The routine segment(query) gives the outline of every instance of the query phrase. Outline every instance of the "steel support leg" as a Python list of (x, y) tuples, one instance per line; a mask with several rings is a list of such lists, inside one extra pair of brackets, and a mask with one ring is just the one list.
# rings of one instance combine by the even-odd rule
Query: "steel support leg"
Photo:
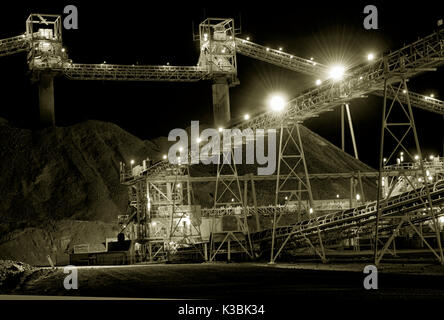
[[(374, 259), (376, 266), (382, 258), (378, 258), (378, 243), (380, 218), (381, 214), (381, 197), (383, 173), (384, 164), (389, 163), (394, 156), (397, 150), (401, 150), (412, 159), (414, 158), (406, 146), (406, 141), (409, 133), (413, 133), (416, 154), (418, 155), (421, 174), (424, 184), (424, 189), (426, 193), (427, 202), (423, 202), (426, 209), (434, 224), (439, 251), (438, 259), (444, 266), (444, 260), (443, 251), (438, 227), (438, 221), (434, 211), (430, 193), (430, 188), (424, 167), (423, 160), (409, 96), (408, 93), (407, 81), (404, 77), (396, 88), (387, 82), (389, 75), (388, 73), (384, 82), (384, 98), (380, 148), (379, 163), (379, 174), (377, 194), (377, 211), (375, 229), (375, 238)], [(384, 146), (386, 133), (388, 137), (392, 137), (396, 144), (395, 148), (389, 154), (386, 161), (383, 161)], [(390, 115), (393, 114), (394, 106), (398, 106), (405, 116), (405, 120), (401, 121), (398, 119), (390, 119)], [(393, 101), (387, 109), (387, 99), (389, 95), (389, 90), (394, 96)], [(406, 105), (402, 103), (399, 97), (402, 94), (406, 96)], [(407, 176), (404, 177), (410, 182)]]
[(345, 104), (346, 111), (349, 125), (350, 132), (352, 140), (353, 147), (356, 160), (357, 159), (359, 159), (358, 156), (357, 146), (355, 137), (354, 133), (353, 124), (350, 111), (349, 104)]

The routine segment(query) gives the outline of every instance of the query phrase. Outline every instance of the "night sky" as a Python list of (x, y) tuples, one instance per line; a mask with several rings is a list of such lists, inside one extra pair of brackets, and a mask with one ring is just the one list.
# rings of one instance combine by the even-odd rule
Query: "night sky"
[[(198, 43), (192, 40), (192, 22), (197, 33), (197, 25), (207, 17), (232, 17), (238, 25), (241, 20), (242, 37), (250, 37), (253, 42), (273, 48), (283, 47), (284, 51), (306, 58), (312, 57), (321, 63), (328, 64), (343, 61), (349, 66), (365, 62), (367, 52), (372, 51), (379, 55), (390, 50), (394, 50), (434, 31), (437, 20), (444, 17), (444, 5), (437, 2), (381, 2), (365, 2), (361, 1), (325, 3), (317, 1), (267, 2), (215, 2), (223, 7), (205, 7), (200, 3), (189, 1), (174, 2), (164, 1), (158, 6), (151, 1), (139, 2), (100, 2), (58, 1), (56, 5), (39, 5), (34, 2), (32, 6), (8, 5), (3, 1), (0, 5), (0, 39), (24, 33), (26, 17), (31, 13), (63, 14), (64, 5), (75, 4), (79, 11), (79, 30), (63, 30), (63, 41), (73, 62), (84, 63), (140, 64), (161, 65), (196, 65), (199, 53)], [(112, 122), (142, 139), (149, 139), (168, 134), (171, 129), (189, 126), (192, 119), (212, 124), (211, 82), (186, 83), (74, 81), (57, 77), (55, 84), (56, 122), (58, 126), (66, 126), (90, 119)], [(314, 85), (315, 78), (302, 75), (238, 55), (238, 75), (241, 85), (230, 89), (232, 118), (239, 118), (245, 113), (257, 113), (266, 108), (266, 97), (273, 92), (283, 92), (289, 97), (295, 97), (302, 91)], [(1, 99), (0, 116), (23, 128), (34, 128), (38, 120), (38, 102), (37, 87), (30, 83), (25, 52), (13, 56), (0, 58), (0, 85)], [(360, 158), (369, 165), (376, 167), (378, 157), (382, 99), (371, 96), (350, 103)], [(443, 139), (443, 118), (438, 115), (414, 109), (418, 130), (425, 155), (442, 153)], [(309, 128), (339, 146), (340, 142), (340, 113), (338, 109), (305, 122)], [(409, 82), (410, 90), (425, 94), (434, 93), (436, 98), (444, 100), (444, 89), (442, 84), (443, 68), (415, 78)], [(363, 9), (366, 4), (375, 4), (379, 12), (379, 30), (369, 30), (363, 28), (362, 22), (365, 16)], [(352, 152), (351, 140), (347, 139), (347, 152)]]

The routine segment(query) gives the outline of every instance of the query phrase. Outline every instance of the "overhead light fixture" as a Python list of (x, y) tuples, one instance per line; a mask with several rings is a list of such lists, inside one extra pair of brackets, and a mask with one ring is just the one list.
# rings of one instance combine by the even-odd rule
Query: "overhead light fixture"
[(278, 112), (282, 111), (285, 108), (286, 102), (283, 97), (279, 95), (275, 95), (270, 98), (269, 105), (272, 110)]
[(339, 65), (334, 65), (336, 66), (332, 66), (329, 71), (329, 75), (332, 79), (338, 81), (336, 80), (341, 80), (343, 77), (345, 72), (345, 68), (343, 66)]

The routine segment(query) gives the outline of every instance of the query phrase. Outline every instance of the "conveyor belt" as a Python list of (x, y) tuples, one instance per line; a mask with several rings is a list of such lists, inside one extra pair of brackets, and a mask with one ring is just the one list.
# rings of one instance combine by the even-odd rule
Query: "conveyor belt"
[(29, 50), (30, 46), (30, 43), (24, 34), (19, 36), (4, 39), (0, 39), (0, 57), (2, 56), (6, 56), (14, 54), (20, 52)]
[[(282, 238), (291, 235), (294, 240), (309, 238), (317, 235), (319, 230), (321, 234), (337, 231), (343, 232), (349, 229), (376, 223), (375, 222), (377, 211), (376, 202), (372, 202), (365, 205), (350, 209), (306, 220), (287, 226), (278, 226), (276, 229), (276, 238)], [(424, 207), (424, 203), (428, 203), (426, 189), (422, 188), (414, 190), (386, 199), (380, 203), (381, 213), (381, 217), (385, 217), (396, 216), (408, 213), (414, 213)], [(444, 203), (444, 181), (442, 180), (435, 183), (431, 188), (431, 193), (432, 205), (435, 206)], [(252, 240), (256, 242), (267, 240), (271, 240), (272, 234), (272, 229), (268, 229), (252, 234)], [(415, 220), (425, 221), (432, 218), (424, 213), (422, 216), (414, 215)], [(382, 228), (389, 228), (391, 227), (383, 224)]]

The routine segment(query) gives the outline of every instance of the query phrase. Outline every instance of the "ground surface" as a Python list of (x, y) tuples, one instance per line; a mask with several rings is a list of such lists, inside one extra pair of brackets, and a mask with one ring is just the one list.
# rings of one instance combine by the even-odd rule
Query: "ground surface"
[(62, 268), (50, 272), (46, 269), (40, 269), (39, 274), (30, 276), (15, 289), (2, 293), (25, 295), (108, 297), (128, 297), (172, 299), (225, 299), (273, 301), (295, 299), (299, 301), (307, 299), (337, 299), (356, 300), (417, 299), (425, 301), (431, 299), (444, 299), (444, 267), (433, 265), (389, 265), (379, 268), (378, 290), (364, 290), (363, 285), (363, 264), (335, 265), (297, 264), (278, 264), (274, 265), (260, 264), (218, 264), (146, 265), (99, 267), (82, 267), (78, 269), (79, 288), (75, 290), (66, 290), (63, 286), (64, 273)]

